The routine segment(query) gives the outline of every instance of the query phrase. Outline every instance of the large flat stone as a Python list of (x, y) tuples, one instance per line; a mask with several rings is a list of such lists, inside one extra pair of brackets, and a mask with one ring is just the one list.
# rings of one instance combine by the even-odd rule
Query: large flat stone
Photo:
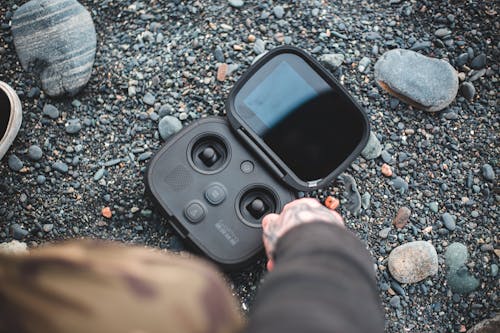
[(375, 79), (382, 88), (400, 99), (420, 109), (431, 112), (439, 111), (447, 107), (455, 98), (458, 91), (458, 75), (454, 68), (447, 62), (443, 60), (427, 57), (413, 51), (400, 49), (395, 49), (384, 53), (375, 65)]
[(96, 31), (90, 14), (77, 0), (32, 0), (19, 7), (14, 14), (12, 21), (12, 34), (17, 53), (22, 66), (27, 71), (34, 72), (40, 76), (42, 88), (48, 96), (75, 95), (87, 83), (90, 77), (96, 53)]

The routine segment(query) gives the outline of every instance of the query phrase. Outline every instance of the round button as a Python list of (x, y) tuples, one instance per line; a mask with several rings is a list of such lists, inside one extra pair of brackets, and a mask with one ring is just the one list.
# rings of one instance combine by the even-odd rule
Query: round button
[(248, 161), (243, 161), (240, 166), (241, 171), (244, 173), (248, 174), (254, 171), (254, 166), (253, 162), (246, 160)]
[(197, 201), (193, 201), (187, 205), (184, 211), (186, 217), (189, 221), (193, 223), (197, 223), (201, 221), (205, 216), (205, 209), (202, 203)]
[(206, 189), (205, 193), (205, 197), (210, 204), (216, 205), (220, 204), (225, 200), (226, 196), (226, 192), (224, 186), (220, 184), (214, 183), (216, 184), (212, 184)]

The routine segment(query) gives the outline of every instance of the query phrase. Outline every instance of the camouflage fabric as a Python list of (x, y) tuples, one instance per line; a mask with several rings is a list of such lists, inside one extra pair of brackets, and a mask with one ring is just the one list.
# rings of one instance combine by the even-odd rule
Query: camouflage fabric
[(74, 241), (68, 243), (31, 250), (31, 254), (15, 255), (0, 255), (0, 332), (47, 332), (54, 333), (63, 332), (80, 333), (98, 332), (143, 333), (164, 332), (187, 333), (196, 332), (217, 333), (236, 332), (240, 330), (243, 322), (235, 301), (221, 276), (212, 266), (195, 258), (187, 259), (177, 255), (163, 253), (150, 249), (135, 247), (127, 247), (114, 243), (95, 241)]

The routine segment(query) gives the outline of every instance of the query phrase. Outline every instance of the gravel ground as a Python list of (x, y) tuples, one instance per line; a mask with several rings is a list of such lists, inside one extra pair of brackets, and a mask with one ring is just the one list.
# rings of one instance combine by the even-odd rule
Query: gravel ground
[[(91, 79), (83, 91), (71, 99), (50, 99), (44, 95), (36, 78), (22, 70), (16, 55), (10, 31), (10, 17), (22, 1), (3, 0), (0, 9), (0, 78), (16, 89), (23, 104), (24, 121), (17, 140), (0, 164), (0, 241), (6, 242), (16, 238), (34, 247), (47, 242), (76, 237), (93, 237), (123, 241), (179, 251), (184, 245), (144, 196), (143, 173), (149, 158), (162, 144), (158, 129), (159, 120), (166, 115), (177, 117), (185, 126), (198, 117), (224, 114), (224, 100), (233, 84), (260, 52), (286, 43), (301, 47), (317, 57), (330, 53), (344, 53), (345, 61), (334, 73), (365, 108), (383, 151), (382, 156), (374, 159), (358, 158), (346, 172), (351, 176), (311, 195), (322, 199), (331, 194), (341, 199), (340, 209), (349, 228), (365, 241), (375, 260), (381, 297), (384, 305), (387, 332), (459, 332), (498, 312), (498, 229), (500, 193), (497, 180), (499, 168), (497, 93), (499, 74), (498, 6), (492, 1), (423, 1), (419, 0), (361, 1), (245, 1), (240, 9), (224, 1), (81, 1), (91, 12), (97, 29), (98, 49)], [(422, 54), (448, 60), (475, 89), (472, 100), (459, 94), (449, 107), (439, 113), (426, 113), (392, 98), (378, 87), (373, 78), (373, 65), (384, 51), (397, 47), (417, 50)], [(394, 247), (414, 240), (431, 240), (439, 255), (439, 273), (420, 282), (402, 285), (393, 280), (387, 270), (387, 257)], [(466, 266), (481, 283), (476, 290), (466, 295), (453, 293), (447, 284), (444, 251), (453, 241), (465, 244), (471, 257)], [(240, 298), (244, 310), (249, 309), (263, 273), (263, 261), (230, 277), (235, 294)], [(408, 223), (401, 230), (390, 226), (401, 206), (411, 211)], [(352, 202), (360, 199), (355, 191), (348, 191), (344, 183), (355, 180), (362, 201), (361, 210), (355, 215)], [(216, 80), (219, 63), (227, 63), (229, 71), (223, 81)], [(469, 72), (473, 59), (483, 53), (486, 61), (474, 72)], [(381, 167), (384, 162), (392, 168), (392, 177), (382, 176)]]

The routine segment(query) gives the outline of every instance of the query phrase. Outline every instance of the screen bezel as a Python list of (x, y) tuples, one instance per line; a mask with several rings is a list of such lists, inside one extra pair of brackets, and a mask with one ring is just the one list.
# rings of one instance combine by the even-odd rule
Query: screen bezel
[[(232, 128), (246, 141), (252, 143), (250, 148), (260, 155), (270, 167), (283, 181), (296, 190), (307, 191), (316, 189), (325, 186), (346, 169), (361, 152), (368, 140), (369, 132), (369, 124), (368, 119), (364, 111), (352, 97), (321, 64), (302, 50), (291, 46), (283, 46), (270, 51), (249, 68), (236, 83), (230, 93), (226, 102), (227, 115)], [(353, 152), (326, 177), (312, 181), (307, 181), (299, 178), (263, 140), (251, 125), (257, 123), (259, 118), (244, 105), (243, 101), (250, 91), (280, 63), (283, 59), (317, 91), (323, 89), (325, 84), (348, 100), (352, 108), (349, 112), (356, 112), (360, 118), (363, 125), (363, 135)], [(323, 80), (316, 80), (318, 76)], [(302, 61), (293, 61), (298, 58)]]

